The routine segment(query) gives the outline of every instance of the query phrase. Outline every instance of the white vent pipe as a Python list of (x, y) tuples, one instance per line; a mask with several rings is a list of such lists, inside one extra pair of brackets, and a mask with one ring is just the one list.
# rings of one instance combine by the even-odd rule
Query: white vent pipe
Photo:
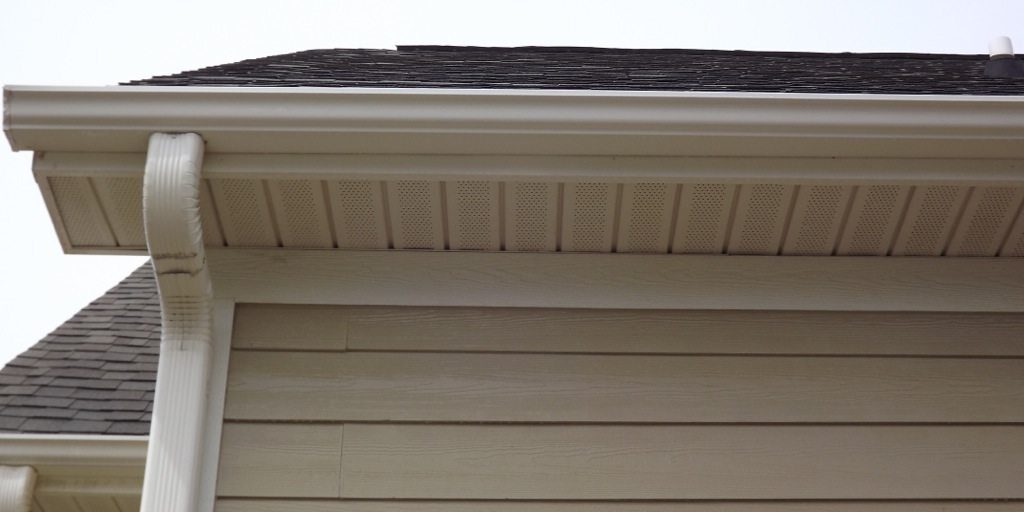
[(998, 36), (990, 41), (989, 46), (989, 51), (991, 59), (1012, 58), (1014, 54), (1011, 38), (1004, 36)]

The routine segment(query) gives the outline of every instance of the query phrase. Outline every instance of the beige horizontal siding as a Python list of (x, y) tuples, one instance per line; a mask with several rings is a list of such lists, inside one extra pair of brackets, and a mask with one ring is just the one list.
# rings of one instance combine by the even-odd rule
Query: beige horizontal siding
[(337, 497), (339, 493), (342, 425), (251, 425), (225, 424), (222, 432), (221, 453), (217, 491), (220, 496), (326, 497)]
[(788, 511), (979, 511), (1024, 509), (1024, 316), (1012, 314), (521, 309), (239, 305), (228, 377), (217, 511), (346, 512), (541, 512), (710, 510), (719, 512)]
[(244, 349), (313, 350), (494, 351), (624, 353), (843, 354), (1024, 356), (1024, 315), (973, 313), (919, 313), (596, 310), (501, 308), (391, 308), (239, 304), (233, 346)]
[[(317, 445), (340, 434), (338, 426), (306, 425), (248, 425), (225, 429), (220, 496), (289, 496), (424, 499), (570, 499), (574, 500), (773, 499), (925, 499), (1024, 498), (1024, 427), (1014, 426), (627, 426), (418, 425), (346, 424), (340, 453)], [(239, 476), (227, 478), (232, 467)]]
[(342, 460), (342, 496), (365, 498), (572, 499), (855, 499), (867, 496), (878, 499), (1024, 498), (1024, 427), (678, 426), (554, 426), (347, 425)]
[(236, 309), (232, 343), (234, 348), (271, 348), (289, 350), (345, 350), (351, 311), (359, 309), (328, 306), (318, 306), (262, 304), (238, 304)]
[(232, 357), (224, 417), (245, 420), (341, 421), (520, 422), (1024, 422), (1024, 359), (957, 359), (933, 358), (592, 355), (552, 354), (374, 353), (235, 352)]
[(895, 502), (766, 502), (762, 501), (737, 503), (707, 502), (617, 502), (611, 503), (534, 501), (526, 502), (490, 501), (455, 502), (449, 501), (405, 501), (379, 500), (367, 501), (355, 500), (321, 501), (248, 500), (222, 499), (217, 501), (216, 512), (1012, 512), (1019, 512), (1024, 506), (1022, 502), (909, 502), (905, 501)]

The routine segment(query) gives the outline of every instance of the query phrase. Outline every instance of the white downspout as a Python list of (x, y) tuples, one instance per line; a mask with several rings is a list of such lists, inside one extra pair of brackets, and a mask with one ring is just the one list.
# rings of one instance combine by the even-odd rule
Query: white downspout
[(0, 511), (9, 512), (30, 512), (32, 506), (34, 489), (36, 480), (36, 471), (30, 466), (0, 466)]
[(207, 390), (211, 361), (211, 321), (212, 289), (206, 263), (199, 211), (199, 188), (204, 146), (202, 138), (193, 133), (177, 134), (156, 133), (150, 136), (144, 177), (143, 210), (147, 242), (159, 289), (162, 318), (162, 334), (152, 423), (146, 463), (141, 512), (189, 512), (196, 510), (203, 446)]

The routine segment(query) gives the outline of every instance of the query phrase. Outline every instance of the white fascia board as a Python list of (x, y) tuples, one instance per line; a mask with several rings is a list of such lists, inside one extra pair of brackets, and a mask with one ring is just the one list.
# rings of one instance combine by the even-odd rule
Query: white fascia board
[[(1024, 161), (1017, 159), (947, 159), (730, 157), (474, 155), (349, 155), (327, 154), (222, 154), (204, 157), (203, 176), (208, 179), (254, 179), (391, 180), (408, 179), (446, 181), (461, 180), (559, 182), (598, 180), (615, 183), (634, 183), (640, 181), (658, 181), (672, 183), (717, 183), (744, 184), (769, 179), (774, 183), (802, 185), (833, 184), (891, 184), (921, 186), (925, 185), (954, 184), (1019, 186), (1024, 180)], [(34, 155), (33, 171), (42, 187), (48, 177), (130, 178), (143, 176), (145, 153), (47, 152)]]
[(4, 130), (14, 150), (59, 151), (143, 152), (152, 132), (196, 132), (204, 136), (208, 153), (306, 153), (752, 156), (1020, 158), (1024, 155), (1024, 97), (590, 91), (421, 89), (188, 87), (56, 87), (6, 86)]
[(37, 497), (42, 496), (100, 497), (106, 499), (117, 496), (138, 496), (141, 492), (149, 437), (137, 436), (23, 434), (0, 434), (0, 465), (33, 467), (37, 475), (34, 493)]
[(147, 436), (19, 434), (0, 434), (0, 464), (9, 465), (48, 466), (52, 467), (113, 466), (137, 467), (140, 475), (145, 464), (148, 440)]

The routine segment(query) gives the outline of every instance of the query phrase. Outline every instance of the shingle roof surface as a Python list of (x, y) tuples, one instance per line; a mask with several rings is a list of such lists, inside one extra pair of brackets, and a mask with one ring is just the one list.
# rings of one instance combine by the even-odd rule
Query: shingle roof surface
[(313, 50), (255, 59), (130, 82), (124, 85), (290, 87), (474, 88), (711, 91), (990, 95), (1024, 95), (1024, 80), (984, 77), (987, 55), (818, 53), (535, 47), (505, 48), (425, 46), (398, 46), (397, 50), (345, 49)]
[(147, 435), (149, 430), (160, 337), (160, 311), (157, 291), (150, 264), (146, 264), (0, 370), (0, 432)]

